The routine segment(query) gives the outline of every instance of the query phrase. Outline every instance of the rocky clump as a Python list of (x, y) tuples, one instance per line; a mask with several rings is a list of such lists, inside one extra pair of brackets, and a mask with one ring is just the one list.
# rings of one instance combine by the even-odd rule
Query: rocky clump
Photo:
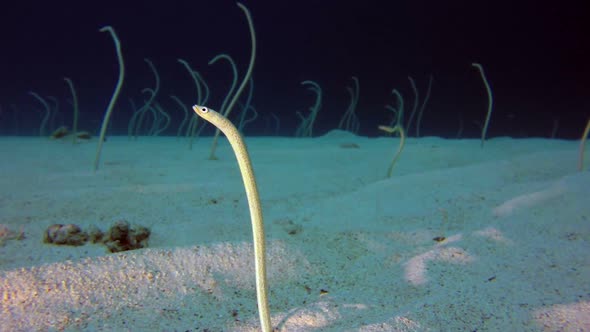
[(48, 227), (43, 236), (43, 242), (52, 244), (78, 246), (83, 245), (87, 242), (104, 244), (107, 248), (109, 252), (117, 252), (137, 249), (147, 247), (149, 237), (151, 232), (149, 228), (142, 226), (131, 226), (126, 220), (120, 220), (116, 222), (104, 233), (97, 226), (90, 226), (87, 231), (83, 231), (78, 225), (72, 224), (54, 224)]
[(119, 220), (105, 234), (102, 241), (110, 252), (117, 252), (137, 249), (147, 247), (147, 241), (150, 235), (150, 230), (146, 227), (143, 226), (131, 227), (128, 222), (124, 220)]
[(64, 245), (79, 246), (85, 244), (88, 239), (88, 235), (82, 231), (80, 227), (74, 224), (53, 224), (44, 232), (43, 237), (43, 243), (50, 243), (60, 245)]

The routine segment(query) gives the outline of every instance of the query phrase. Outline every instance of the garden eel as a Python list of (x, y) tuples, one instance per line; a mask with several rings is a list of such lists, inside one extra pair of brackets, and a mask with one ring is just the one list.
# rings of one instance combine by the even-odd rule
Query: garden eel
[(405, 143), (405, 133), (403, 128), (401, 125), (397, 125), (392, 128), (393, 127), (391, 127), (381, 125), (377, 128), (391, 134), (398, 132), (400, 136), (400, 141), (397, 152), (396, 153), (388, 169), (387, 176), (389, 178), (391, 177), (393, 168), (401, 153), (404, 147)]
[(267, 293), (266, 266), (265, 249), (265, 239), (262, 212), (259, 195), (255, 178), (249, 155), (245, 144), (237, 128), (225, 117), (219, 113), (204, 106), (194, 105), (193, 109), (196, 114), (212, 124), (220, 130), (227, 137), (236, 157), (243, 180), (248, 202), (252, 225), (255, 261), (256, 286), (259, 316), (263, 332), (272, 332)]

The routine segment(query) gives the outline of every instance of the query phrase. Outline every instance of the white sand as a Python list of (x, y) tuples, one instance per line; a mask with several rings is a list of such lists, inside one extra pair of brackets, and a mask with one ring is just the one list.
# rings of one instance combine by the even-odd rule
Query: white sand
[[(489, 140), (481, 150), (478, 140), (409, 139), (390, 180), (384, 177), (398, 140), (394, 138), (367, 139), (336, 132), (316, 139), (247, 138), (262, 198), (269, 249), (270, 302), (273, 325), (286, 331), (590, 331), (590, 172), (576, 172), (578, 142), (536, 139), (518, 140), (503, 138)], [(185, 141), (168, 138), (141, 138), (137, 141), (113, 137), (104, 146), (101, 168), (95, 175), (92, 170), (96, 141), (79, 145), (37, 138), (0, 138), (0, 223), (26, 234), (24, 240), (7, 240), (0, 248), (0, 331), (256, 331), (259, 327), (255, 296), (250, 221), (242, 182), (233, 153), (224, 139), (219, 148), (217, 161), (207, 160), (211, 138), (201, 138), (190, 152)], [(102, 245), (67, 247), (42, 244), (42, 232), (53, 223), (74, 223), (86, 228), (93, 224), (105, 229), (118, 219), (152, 227), (151, 248), (109, 255)], [(340, 143), (357, 143), (359, 149), (341, 148)], [(439, 235), (447, 238), (441, 243), (432, 240)]]

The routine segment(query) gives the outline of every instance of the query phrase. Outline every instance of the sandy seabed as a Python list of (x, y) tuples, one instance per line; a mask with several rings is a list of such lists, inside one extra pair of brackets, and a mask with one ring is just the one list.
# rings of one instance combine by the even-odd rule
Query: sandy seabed
[[(590, 331), (590, 171), (577, 172), (577, 142), (563, 140), (492, 138), (481, 149), (479, 140), (409, 139), (390, 179), (385, 174), (399, 140), (389, 137), (371, 139), (333, 131), (326, 136), (310, 139), (250, 137), (246, 138), (256, 173), (264, 211), (268, 256), (270, 304), (273, 325), (280, 331)], [(254, 281), (252, 235), (246, 197), (235, 158), (227, 142), (220, 143), (217, 160), (207, 160), (211, 138), (200, 138), (190, 151), (184, 139), (141, 137), (133, 142), (124, 137), (112, 137), (104, 144), (101, 166), (96, 174), (92, 169), (97, 141), (72, 145), (70, 141), (54, 141), (42, 138), (4, 137), (0, 139), (0, 224), (14, 235), (22, 231), (24, 238), (6, 237), (0, 246), (0, 331), (257, 331), (259, 327)], [(113, 254), (97, 243), (74, 247), (43, 244), (42, 239), (47, 226), (58, 223), (105, 229), (120, 219), (152, 228), (149, 248)]]

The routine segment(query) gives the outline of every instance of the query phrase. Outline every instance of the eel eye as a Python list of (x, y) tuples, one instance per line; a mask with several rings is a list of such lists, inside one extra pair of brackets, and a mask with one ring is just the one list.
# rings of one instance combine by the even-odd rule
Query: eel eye
[(201, 107), (200, 109), (202, 113), (208, 113), (208, 111), (209, 111), (207, 107)]

